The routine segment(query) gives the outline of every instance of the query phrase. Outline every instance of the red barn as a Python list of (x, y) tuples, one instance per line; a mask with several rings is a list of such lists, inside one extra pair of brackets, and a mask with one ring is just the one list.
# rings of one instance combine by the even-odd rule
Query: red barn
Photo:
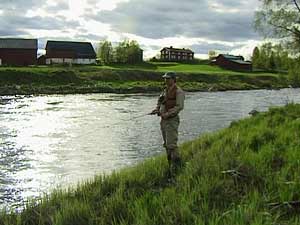
[(37, 60), (37, 51), (38, 47), (37, 43), (38, 43), (37, 39), (28, 39), (6, 38), (0, 38), (0, 65), (14, 65), (21, 66), (32, 65), (36, 64)]
[(237, 56), (225, 54), (219, 54), (211, 63), (211, 64), (220, 66), (221, 67), (225, 69), (240, 71), (252, 71), (252, 63), (244, 60), (243, 56)]

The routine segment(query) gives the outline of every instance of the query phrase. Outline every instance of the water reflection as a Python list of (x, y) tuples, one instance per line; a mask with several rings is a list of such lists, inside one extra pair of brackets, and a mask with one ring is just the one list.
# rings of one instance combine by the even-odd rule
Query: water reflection
[[(92, 177), (96, 174), (103, 173), (108, 173), (115, 169), (134, 164), (146, 158), (157, 154), (163, 151), (159, 125), (159, 118), (155, 116), (145, 116), (156, 104), (157, 95), (126, 95), (104, 94), (89, 94), (85, 95), (69, 95), (0, 97), (0, 206), (13, 207), (23, 203), (28, 197), (34, 197), (48, 192), (53, 188), (59, 186), (64, 187)], [(189, 93), (186, 98), (185, 109), (181, 115), (180, 136), (180, 142), (194, 139), (204, 132), (208, 132), (228, 126), (231, 121), (246, 117), (251, 110), (265, 111), (269, 106), (282, 105), (292, 101), (300, 103), (299, 89), (286, 89), (278, 91), (267, 90), (203, 93)]]

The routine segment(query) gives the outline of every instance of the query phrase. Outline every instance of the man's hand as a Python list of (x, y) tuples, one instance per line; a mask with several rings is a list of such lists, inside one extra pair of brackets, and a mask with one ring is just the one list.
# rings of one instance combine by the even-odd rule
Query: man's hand
[(161, 116), (162, 119), (167, 119), (168, 118), (168, 114), (166, 113), (162, 113)]
[(148, 114), (152, 115), (156, 115), (160, 112), (159, 111), (157, 108), (155, 109), (150, 113)]

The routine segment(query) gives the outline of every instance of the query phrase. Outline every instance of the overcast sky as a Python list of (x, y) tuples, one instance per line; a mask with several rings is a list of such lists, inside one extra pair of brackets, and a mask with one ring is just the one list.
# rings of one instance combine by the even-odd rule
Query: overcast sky
[(241, 54), (248, 58), (252, 52), (254, 46), (261, 42), (261, 37), (253, 30), (253, 19), (254, 13), (260, 6), (259, 0), (137, 0), (21, 0), (0, 0), (0, 37), (38, 38), (39, 42), (39, 49), (44, 49), (47, 40), (91, 41), (96, 48), (100, 40), (106, 39), (114, 43), (124, 40), (125, 38), (137, 40), (143, 49), (145, 57), (152, 57), (158, 54), (161, 48), (171, 46), (181, 48), (191, 48), (198, 57), (203, 57), (210, 50), (215, 50), (220, 53)]

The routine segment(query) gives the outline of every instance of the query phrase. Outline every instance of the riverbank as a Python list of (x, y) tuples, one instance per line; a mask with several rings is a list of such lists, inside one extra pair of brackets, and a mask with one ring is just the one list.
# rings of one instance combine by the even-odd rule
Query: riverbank
[(249, 73), (237, 72), (222, 70), (213, 70), (208, 66), (196, 68), (190, 69), (186, 66), (182, 68), (177, 65), (173, 67), (167, 66), (157, 69), (142, 67), (135, 67), (126, 69), (117, 67), (83, 66), (65, 67), (17, 67), (13, 68), (9, 67), (0, 67), (0, 95), (20, 95), (43, 94), (108, 93), (142, 93), (157, 92), (161, 90), (163, 86), (161, 77), (164, 71), (172, 69), (178, 70), (178, 84), (186, 91), (215, 91), (238, 90), (267, 89), (278, 89), (287, 87), (290, 85), (286, 75), (282, 74), (262, 73), (255, 72)]
[(290, 104), (281, 108), (274, 108), (265, 113), (260, 113), (250, 118), (231, 123), (230, 127), (211, 134), (205, 135), (196, 140), (183, 144), (180, 148), (184, 163), (184, 167), (179, 170), (173, 182), (167, 182), (167, 163), (164, 155), (146, 161), (132, 168), (125, 169), (108, 176), (100, 176), (79, 186), (75, 189), (66, 191), (58, 190), (42, 200), (39, 204), (29, 204), (22, 214), (0, 215), (0, 225), (29, 224), (37, 225), (44, 224), (149, 224), (252, 224), (299, 224), (299, 212), (299, 151), (300, 105)]

